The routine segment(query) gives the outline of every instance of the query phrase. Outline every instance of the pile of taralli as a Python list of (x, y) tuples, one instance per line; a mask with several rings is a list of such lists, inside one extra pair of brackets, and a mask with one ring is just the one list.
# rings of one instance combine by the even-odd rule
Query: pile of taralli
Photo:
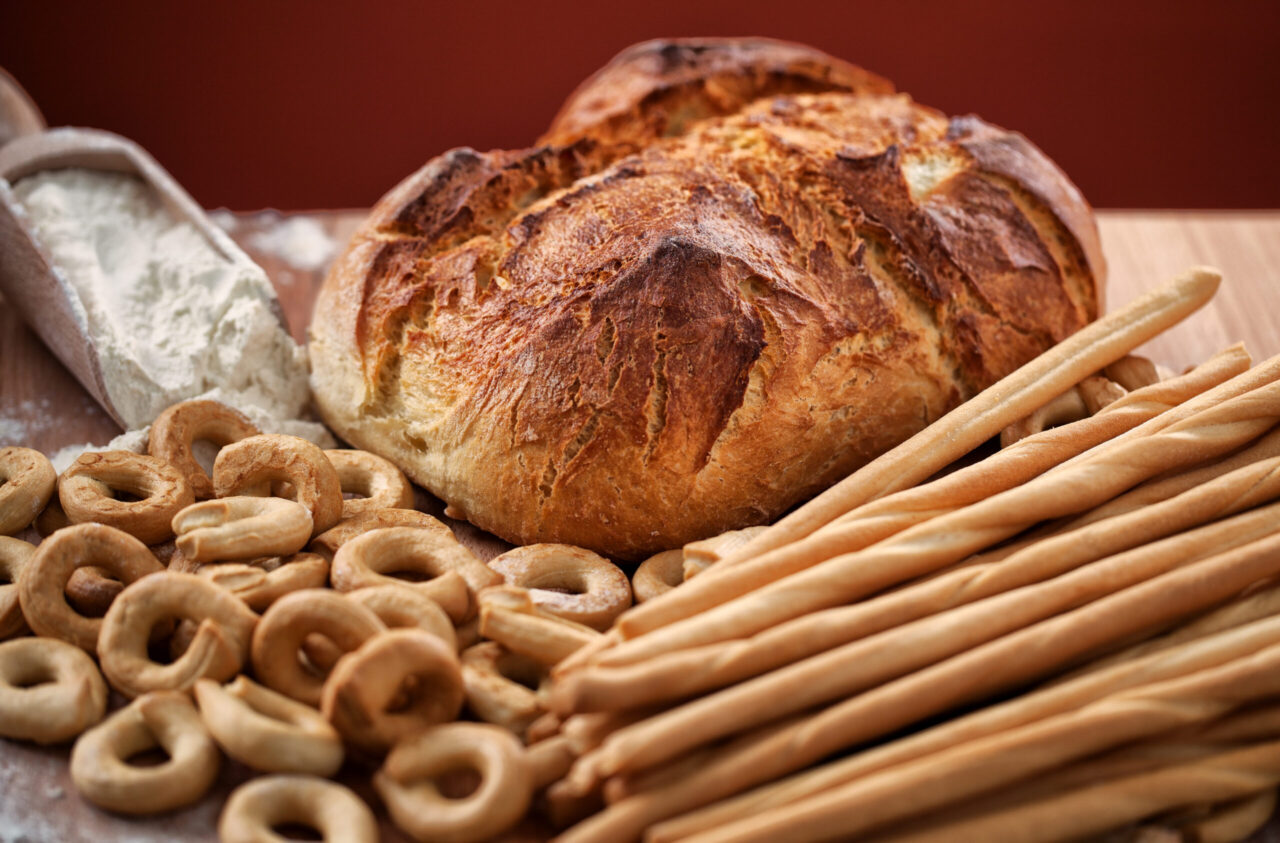
[[(396, 467), (376, 456), (260, 433), (234, 411), (208, 401), (174, 405), (152, 428), (148, 454), (87, 453), (58, 478), (44, 456), (21, 447), (0, 450), (0, 531), (11, 536), (35, 522), (42, 544), (0, 538), (0, 672), (0, 735), (45, 743), (72, 741), (71, 776), (85, 798), (110, 811), (146, 815), (198, 802), (213, 785), (222, 752), (264, 775), (234, 790), (222, 811), (219, 832), (225, 842), (261, 840), (283, 823), (310, 826), (331, 842), (377, 840), (375, 813), (351, 789), (329, 780), (348, 761), (366, 765), (390, 821), (418, 841), (481, 841), (519, 829), (568, 841), (1062, 840), (1108, 834), (1107, 840), (1241, 840), (1268, 820), (1280, 778), (1280, 357), (1254, 366), (1242, 347), (1229, 348), (1181, 375), (1166, 375), (1132, 351), (1206, 304), (1220, 283), (1216, 272), (1199, 268), (1088, 326), (771, 527), (737, 531), (649, 558), (630, 579), (599, 555), (559, 544), (516, 548), (485, 564), (438, 520), (413, 509), (413, 489)], [(210, 477), (191, 454), (200, 440), (220, 446)], [(169, 757), (161, 766), (131, 766), (130, 757), (158, 745)], [(108, 686), (133, 701), (107, 715)], [(995, 436), (1002, 448), (974, 460)]]

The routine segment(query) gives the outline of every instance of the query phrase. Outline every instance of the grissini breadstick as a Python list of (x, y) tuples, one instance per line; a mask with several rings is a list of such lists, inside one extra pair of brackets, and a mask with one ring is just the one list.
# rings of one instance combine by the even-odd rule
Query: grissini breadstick
[[(1005, 787), (1061, 765), (1125, 743), (1215, 719), (1242, 705), (1280, 692), (1280, 644), (1255, 654), (1185, 676), (1124, 691), (1075, 710), (973, 741), (894, 767), (774, 810), (689, 838), (700, 843), (744, 843), (785, 838), (792, 843), (803, 843), (856, 834)], [(1256, 792), (1275, 783), (1265, 778), (1248, 791), (1204, 792), (1198, 801), (1215, 801)], [(1274, 759), (1280, 777), (1280, 759)], [(1000, 834), (987, 839), (1007, 839)]]
[(806, 613), (849, 602), (961, 560), (1040, 521), (1085, 511), (1157, 474), (1225, 454), (1249, 442), (1274, 425), (1280, 413), (1280, 381), (1273, 382), (1184, 418), (1185, 404), (1163, 414), (1182, 420), (1142, 437), (1102, 446), (1069, 468), (1050, 471), (1018, 487), (908, 529), (869, 548), (831, 559), (690, 618), (599, 653), (598, 664), (624, 664), (651, 658), (662, 653), (713, 642), (741, 638)]
[(916, 485), (997, 434), (1000, 430), (1185, 318), (1208, 302), (1220, 285), (1221, 275), (1216, 269), (1196, 266), (1161, 287), (1100, 318), (1004, 378), (896, 448), (879, 457), (778, 522), (766, 532), (724, 560), (745, 559), (807, 535), (857, 505), (892, 492)]
[(1163, 734), (1147, 741), (1127, 745), (1070, 764), (968, 802), (961, 812), (985, 813), (1113, 779), (1144, 773), (1177, 763), (1184, 763), (1216, 754), (1247, 744), (1280, 740), (1280, 708), (1273, 702), (1264, 702), (1235, 709), (1221, 718)]
[[(602, 776), (654, 766), (696, 747), (807, 708), (855, 694), (1070, 609), (1190, 564), (1211, 555), (1275, 532), (1280, 521), (1279, 503), (1094, 562), (1051, 580), (1019, 588), (854, 641), (679, 706), (610, 735), (599, 750), (596, 766)], [(1278, 459), (1265, 474), (1270, 497), (1280, 495), (1280, 463)]]
[(553, 677), (573, 671), (586, 664), (590, 663), (602, 652), (614, 646), (624, 639), (615, 626), (588, 644), (566, 657), (552, 669), (551, 673)]
[(1155, 478), (1075, 518), (1049, 524), (1032, 531), (1027, 538), (1005, 544), (998, 548), (973, 555), (955, 567), (992, 563), (1008, 557), (1040, 541), (1145, 507), (1159, 503), (1242, 467), (1280, 455), (1280, 429), (1273, 429), (1251, 445), (1226, 457), (1181, 472)]
[[(750, 740), (734, 740), (715, 753), (695, 754), (674, 763), (671, 782), (638, 795), (625, 798), (586, 818), (556, 838), (557, 843), (617, 843), (638, 840), (646, 827), (652, 823), (692, 806), (698, 806), (716, 799), (724, 786), (723, 780), (709, 778), (702, 774), (706, 763), (711, 763), (720, 755), (735, 755), (744, 750), (751, 741), (771, 737), (799, 722), (796, 717), (772, 725)], [(571, 776), (553, 785), (567, 796), (576, 797), (585, 790), (573, 780)]]
[[(895, 830), (889, 835), (871, 838), (899, 843), (951, 843), (958, 840), (999, 840), (1003, 843), (1024, 843), (1076, 839), (1106, 831), (1180, 806), (1253, 797), (1280, 784), (1280, 740), (1231, 750), (1189, 762), (1064, 793), (990, 813), (950, 818), (944, 815), (922, 827)], [(789, 839), (832, 839), (827, 836)]]
[(1056, 681), (1061, 682), (1069, 681), (1078, 675), (1102, 669), (1164, 650), (1170, 647), (1250, 623), (1259, 619), (1280, 615), (1280, 584), (1271, 584), (1246, 594), (1228, 604), (1178, 626), (1163, 635), (1143, 641), (1090, 663)]
[[(558, 712), (615, 710), (679, 699), (731, 684), (847, 643), (955, 607), (1057, 576), (1096, 560), (1259, 505), (1280, 495), (1280, 457), (1239, 469), (1170, 500), (1045, 541), (1002, 562), (979, 567), (966, 567), (854, 605), (812, 613), (761, 632), (749, 639), (724, 642), (665, 654), (644, 662), (616, 667), (588, 666), (555, 683), (549, 705)], [(1226, 549), (1222, 541), (1246, 536), (1227, 524), (1210, 527), (1207, 547)], [(1242, 520), (1254, 526), (1254, 538), (1265, 533), (1273, 525), (1252, 513)]]
[[(1033, 436), (977, 464), (920, 487), (906, 489), (857, 508), (807, 537), (749, 559), (736, 554), (723, 560), (697, 581), (655, 598), (621, 616), (619, 626), (630, 638), (691, 616), (843, 552), (859, 549), (922, 521), (1015, 486), (1117, 435), (1161, 416), (1168, 409), (1201, 396), (1196, 406), (1206, 407), (1280, 377), (1280, 363), (1269, 371), (1263, 368), (1245, 378), (1251, 358), (1239, 345), (1224, 350), (1187, 374), (1135, 392), (1114, 403), (1098, 416)], [(1223, 389), (1224, 382), (1234, 379), (1233, 388)]]
[[(657, 825), (645, 836), (652, 843), (668, 843), (802, 798), (901, 763), (1076, 708), (1125, 689), (1185, 675), (1253, 653), (1280, 642), (1280, 615), (1261, 620), (1098, 670), (1063, 683), (1050, 685), (917, 733), (778, 780)], [(743, 739), (744, 752), (722, 753), (699, 771), (698, 776), (721, 785), (720, 792), (729, 792), (743, 778), (740, 772), (773, 756), (779, 747), (763, 738), (753, 744)], [(683, 793), (696, 792), (701, 782), (675, 780), (663, 790), (632, 797), (656, 806), (680, 799)]]
[(689, 543), (682, 547), (684, 561), (685, 579), (688, 580), (707, 569), (737, 548), (745, 545), (768, 528), (764, 526), (753, 526), (735, 530), (731, 530), (709, 538)]
[[(633, 802), (624, 813), (606, 811), (594, 818), (592, 828), (604, 836), (581, 839), (622, 839), (640, 832), (627, 825), (642, 816), (646, 825), (710, 803), (807, 766), (833, 753), (886, 734), (956, 706), (1044, 676), (1130, 635), (1157, 632), (1161, 627), (1224, 600), (1254, 582), (1280, 573), (1280, 533), (1214, 556), (983, 645), (822, 710), (794, 724), (753, 741), (748, 734), (737, 739), (740, 750), (719, 754), (699, 771), (697, 776), (617, 803)], [(575, 764), (574, 774), (581, 778), (591, 777), (597, 756), (586, 755)]]

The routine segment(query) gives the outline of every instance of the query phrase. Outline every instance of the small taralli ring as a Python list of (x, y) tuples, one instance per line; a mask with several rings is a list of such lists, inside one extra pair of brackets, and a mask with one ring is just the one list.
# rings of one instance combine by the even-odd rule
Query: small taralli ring
[[(514, 826), (528, 809), (532, 789), (531, 778), (519, 740), (498, 726), (471, 723), (451, 723), (430, 728), (396, 746), (374, 777), (374, 784), (396, 825), (418, 840), (445, 843), (469, 843), (488, 839)], [(459, 800), (444, 797), (434, 785), (434, 779), (463, 767), (478, 771), (482, 782), (472, 794)]]
[(356, 650), (341, 657), (325, 682), (321, 702), (321, 711), (348, 743), (375, 752), (385, 751), (397, 742), (430, 726), (454, 720), (462, 708), (464, 692), (457, 654), (436, 636), (418, 629), (394, 629), (382, 633), (368, 640)]
[(0, 535), (0, 640), (11, 638), (28, 630), (21, 608), (18, 583), (23, 569), (35, 552), (35, 546), (22, 540)]
[(307, 773), (326, 777), (334, 775), (342, 765), (344, 753), (340, 735), (319, 712), (256, 683), (242, 675), (226, 686), (209, 679), (198, 680), (194, 688), (203, 722), (219, 745), (233, 758), (255, 769), (268, 772)]
[[(457, 634), (449, 615), (443, 607), (421, 590), (404, 585), (384, 584), (345, 593), (346, 598), (361, 603), (372, 610), (390, 628), (418, 628), (437, 636), (455, 653), (459, 651)], [(330, 671), (344, 652), (322, 636), (312, 635), (304, 641), (303, 652), (311, 664), (323, 671)], [(461, 584), (461, 578), (450, 572), (447, 576)], [(439, 583), (443, 578), (438, 578), (432, 583)]]
[(38, 451), (24, 447), (11, 446), (0, 448), (0, 534), (9, 535), (24, 529), (32, 523), (44, 508), (51, 497), (57, 481), (57, 474), (48, 458)]
[(272, 829), (287, 824), (305, 826), (316, 830), (327, 843), (377, 843), (379, 836), (376, 820), (368, 806), (348, 788), (333, 782), (311, 776), (297, 775), (273, 775), (258, 778), (241, 785), (232, 792), (223, 808), (218, 827), (220, 843), (269, 843), (282, 840)]
[(46, 744), (58, 743), (71, 739), (101, 719), (106, 709), (108, 689), (96, 665), (84, 651), (70, 644), (52, 638), (21, 638), (0, 643), (0, 736)]
[(632, 590), (636, 603), (642, 603), (670, 590), (684, 582), (684, 557), (682, 547), (658, 553), (643, 561), (637, 568), (632, 578)]
[(434, 531), (443, 538), (453, 538), (453, 533), (447, 525), (426, 513), (410, 509), (392, 508), (373, 510), (347, 518), (313, 539), (310, 549), (331, 560), (341, 546), (352, 539), (371, 531), (391, 527), (416, 527)]
[(342, 518), (347, 519), (373, 511), (390, 508), (411, 509), (414, 502), (413, 488), (403, 473), (389, 460), (366, 451), (356, 450), (326, 450), (325, 454), (337, 472), (343, 493), (352, 493), (361, 496), (343, 500)]
[[(446, 537), (433, 531), (410, 527), (391, 527), (372, 531), (359, 536), (342, 545), (333, 558), (330, 574), (333, 587), (341, 591), (350, 591), (375, 585), (405, 583), (388, 575), (394, 573), (407, 573), (438, 578), (453, 570), (465, 580), (471, 597), (463, 618), (449, 612), (454, 622), (461, 622), (474, 613), (474, 595), (482, 589), (502, 582), (502, 575), (490, 569), (450, 534)], [(425, 584), (416, 585), (432, 596), (429, 579)]]
[(288, 483), (292, 486), (294, 498), (312, 514), (313, 534), (326, 531), (341, 519), (343, 501), (341, 487), (337, 472), (319, 447), (301, 438), (275, 434), (260, 434), (223, 447), (215, 460), (213, 474), (214, 490), (219, 498), (233, 495), (270, 496), (274, 484)]
[(66, 601), (65, 590), (73, 571), (84, 566), (99, 566), (125, 584), (164, 570), (145, 545), (129, 534), (105, 525), (89, 523), (75, 525), (60, 531), (40, 544), (24, 568), (19, 581), (19, 592), (23, 613), (29, 626), (39, 635), (62, 639), (92, 653), (96, 651), (103, 619), (86, 617), (74, 611)]
[(534, 604), (554, 615), (604, 632), (632, 602), (631, 585), (626, 576), (617, 566), (593, 552), (573, 546), (558, 544), (534, 544), (513, 549), (491, 560), (488, 565), (510, 584), (528, 589)]
[(484, 641), (468, 648), (461, 653), (460, 661), (468, 708), (480, 719), (505, 728), (515, 734), (524, 735), (529, 726), (545, 713), (545, 707), (531, 687), (537, 687), (547, 676), (546, 668), (529, 658), (512, 652), (496, 642)]
[(328, 579), (329, 564), (321, 555), (310, 553), (298, 553), (284, 557), (270, 557), (247, 563), (221, 563), (201, 565), (197, 571), (198, 575), (231, 592), (241, 599), (255, 612), (263, 612), (280, 597), (298, 590), (324, 587)]
[[(73, 748), (70, 765), (72, 780), (82, 795), (97, 806), (123, 814), (142, 815), (162, 812), (192, 804), (207, 792), (216, 778), (220, 762), (220, 755), (187, 694), (175, 692), (156, 692), (142, 696), (81, 736)], [(170, 758), (157, 766), (135, 766), (126, 762), (130, 757), (157, 747), (163, 748)]]
[(195, 562), (234, 561), (293, 554), (306, 545), (312, 532), (312, 517), (306, 507), (294, 501), (275, 497), (232, 496), (196, 503), (183, 509), (172, 518), (172, 529), (176, 536), (175, 545), (187, 559)]
[[(146, 544), (162, 542), (174, 535), (170, 524), (176, 514), (194, 501), (190, 487), (178, 470), (159, 458), (125, 451), (85, 452), (58, 479), (59, 502), (72, 523), (97, 522), (123, 530)], [(117, 500), (114, 495), (121, 492), (137, 497), (132, 501)]]
[[(125, 588), (113, 604), (103, 620), (98, 650), (103, 672), (118, 691), (131, 697), (158, 690), (188, 690), (200, 677), (224, 681), (239, 672), (246, 659), (258, 616), (238, 598), (196, 575), (161, 572), (141, 579)], [(155, 663), (148, 655), (148, 642), (156, 623), (174, 618), (180, 618), (197, 623), (196, 631), (187, 649), (170, 664)]]
[(207, 400), (189, 400), (171, 406), (158, 416), (152, 424), (148, 444), (148, 454), (165, 460), (175, 467), (187, 480), (196, 500), (204, 500), (214, 497), (213, 483), (192, 452), (193, 442), (205, 440), (220, 448), (260, 433), (257, 427), (242, 413), (217, 401)]
[(419, 628), (441, 639), (451, 651), (457, 653), (457, 635), (448, 615), (440, 605), (419, 591), (401, 584), (387, 584), (361, 589), (346, 593), (346, 598), (361, 603), (371, 610), (390, 628)]
[(308, 635), (319, 634), (327, 638), (343, 652), (356, 650), (364, 641), (385, 630), (385, 626), (371, 610), (329, 589), (307, 589), (293, 592), (279, 599), (265, 612), (254, 634), (251, 653), (255, 674), (271, 688), (308, 705), (317, 706), (321, 699), (324, 679), (304, 669), (298, 657), (300, 648)]

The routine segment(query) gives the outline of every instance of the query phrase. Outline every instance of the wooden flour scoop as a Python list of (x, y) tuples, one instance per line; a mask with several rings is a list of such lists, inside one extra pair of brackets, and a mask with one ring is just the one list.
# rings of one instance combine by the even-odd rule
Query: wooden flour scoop
[[(201, 208), (147, 152), (131, 141), (111, 133), (92, 129), (61, 128), (17, 138), (0, 148), (0, 248), (0, 292), (114, 420), (125, 429), (151, 420), (124, 419), (112, 403), (105, 385), (100, 356), (91, 339), (87, 313), (78, 293), (65, 274), (56, 270), (51, 256), (32, 234), (27, 219), (10, 186), (23, 177), (46, 169), (79, 168), (130, 173), (148, 184), (174, 219), (190, 223), (231, 264), (253, 263), (225, 233), (210, 221)], [(287, 329), (280, 305), (273, 299), (275, 314)]]

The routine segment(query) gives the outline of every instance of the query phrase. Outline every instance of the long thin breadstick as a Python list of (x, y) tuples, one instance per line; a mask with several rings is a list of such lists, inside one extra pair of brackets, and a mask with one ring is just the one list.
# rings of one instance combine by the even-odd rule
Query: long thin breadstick
[[(1190, 404), (1169, 410), (1164, 415), (1182, 419), (1156, 432), (1118, 444), (1108, 443), (1071, 467), (1048, 472), (1022, 485), (909, 529), (864, 550), (836, 557), (688, 619), (599, 653), (595, 663), (616, 665), (639, 661), (675, 650), (742, 637), (804, 614), (855, 600), (874, 592), (939, 569), (1006, 538), (1040, 521), (1085, 511), (1155, 475), (1225, 454), (1252, 440), (1274, 425), (1280, 414), (1280, 381), (1274, 381), (1205, 410), (1185, 415)], [(1280, 369), (1280, 357), (1259, 368)]]
[(721, 560), (714, 571), (631, 610), (619, 618), (619, 627), (631, 638), (694, 615), (840, 553), (859, 549), (922, 521), (1018, 485), (1069, 458), (1160, 416), (1166, 410), (1215, 389), (1199, 406), (1234, 396), (1264, 383), (1260, 377), (1238, 380), (1232, 392), (1215, 388), (1247, 371), (1251, 359), (1240, 345), (1222, 351), (1186, 375), (1136, 391), (1112, 404), (1097, 416), (1038, 434), (969, 467), (918, 488), (906, 489), (864, 505), (801, 540), (746, 560), (738, 555)]
[[(831, 700), (852, 695), (1075, 607), (1274, 532), (1280, 520), (1279, 504), (1149, 544), (1087, 565), (1050, 581), (1015, 589), (836, 648), (674, 708), (610, 735), (600, 749), (596, 766), (602, 776), (657, 765), (698, 746)], [(1280, 463), (1279, 459), (1261, 471), (1267, 499), (1280, 495)]]
[[(1280, 615), (1262, 620), (1084, 675), (1065, 683), (1052, 685), (939, 725), (923, 731), (768, 784), (667, 821), (651, 829), (646, 838), (652, 843), (667, 843), (778, 807), (886, 768), (1082, 706), (1125, 689), (1182, 676), (1280, 644)], [(700, 774), (714, 783), (756, 759), (741, 751), (732, 755), (723, 752), (715, 762), (704, 764)], [(674, 780), (662, 790), (631, 797), (638, 804), (678, 799), (680, 793), (697, 793), (702, 780)], [(1232, 734), (1207, 737), (1201, 734), (1200, 739), (1233, 740)], [(772, 748), (760, 740), (753, 748), (767, 752)]]
[[(741, 750), (718, 757), (700, 770), (696, 780), (687, 780), (625, 800), (592, 818), (580, 840), (621, 840), (640, 833), (633, 823), (650, 824), (790, 773), (838, 751), (888, 733), (954, 707), (1041, 677), (1140, 631), (1149, 634), (1173, 622), (1229, 598), (1249, 584), (1280, 573), (1280, 533), (1177, 570), (1004, 637), (851, 698), (753, 742), (740, 737)], [(590, 760), (583, 756), (574, 769)]]
[(1057, 681), (1069, 681), (1077, 675), (1105, 668), (1164, 650), (1170, 647), (1250, 623), (1256, 620), (1280, 614), (1280, 584), (1273, 584), (1247, 594), (1224, 606), (1179, 626), (1164, 635), (1138, 643), (1120, 651), (1093, 662)]
[(982, 813), (1109, 780), (1144, 773), (1176, 763), (1183, 763), (1219, 753), (1245, 744), (1280, 740), (1280, 709), (1274, 702), (1265, 702), (1236, 709), (1221, 718), (1163, 734), (1149, 741), (1126, 745), (1042, 774), (1033, 779), (969, 802), (963, 810)]
[[(550, 706), (558, 712), (616, 710), (681, 699), (741, 681), (832, 648), (915, 621), (926, 616), (1050, 578), (1108, 556), (1250, 508), (1280, 496), (1280, 457), (1245, 467), (1164, 502), (1041, 543), (997, 564), (955, 570), (945, 575), (853, 605), (812, 613), (761, 632), (749, 639), (725, 642), (669, 653), (644, 662), (616, 667), (588, 666), (553, 685)], [(1217, 536), (1232, 537), (1234, 526), (1216, 526), (1206, 532), (1214, 535), (1207, 547), (1226, 549)], [(1271, 525), (1252, 514), (1246, 521), (1256, 524), (1259, 536)], [(1242, 542), (1244, 533), (1233, 533)]]
[(798, 539), (863, 502), (918, 484), (1045, 403), (1188, 316), (1210, 300), (1220, 284), (1221, 275), (1215, 268), (1191, 268), (1165, 285), (1098, 319), (993, 385), (904, 443), (863, 467), (783, 519), (725, 561), (749, 557)]
[[(689, 839), (701, 843), (744, 843), (784, 838), (795, 843), (828, 839), (835, 833), (847, 836), (959, 802), (1023, 780), (1038, 773), (1124, 743), (1217, 719), (1240, 705), (1280, 693), (1280, 646), (1272, 646), (1261, 652), (1186, 676), (1122, 692), (1076, 710), (960, 745), (823, 792), (788, 805)], [(1245, 793), (1206, 791), (1202, 797), (1211, 801), (1256, 792), (1274, 784), (1266, 779)]]
[[(1196, 760), (1076, 790), (989, 813), (950, 818), (944, 815), (920, 828), (896, 830), (888, 836), (871, 838), (899, 843), (951, 843), (958, 840), (998, 840), (1004, 843), (1034, 843), (1091, 836), (1171, 809), (1193, 804), (1265, 796), (1250, 803), (1252, 808), (1246, 817), (1234, 817), (1230, 829), (1255, 828), (1265, 821), (1274, 802), (1274, 791), (1269, 799), (1264, 794), (1280, 783), (1280, 740), (1261, 744), (1229, 750)], [(1204, 840), (1200, 835), (1189, 839)]]
[(1155, 478), (1075, 518), (1050, 525), (1047, 529), (1034, 531), (1025, 539), (1003, 545), (999, 548), (974, 555), (963, 561), (964, 566), (986, 564), (1004, 559), (1037, 543), (1084, 527), (1102, 520), (1112, 518), (1159, 503), (1242, 467), (1280, 455), (1280, 429), (1273, 430), (1245, 449), (1210, 463), (1170, 475)]

